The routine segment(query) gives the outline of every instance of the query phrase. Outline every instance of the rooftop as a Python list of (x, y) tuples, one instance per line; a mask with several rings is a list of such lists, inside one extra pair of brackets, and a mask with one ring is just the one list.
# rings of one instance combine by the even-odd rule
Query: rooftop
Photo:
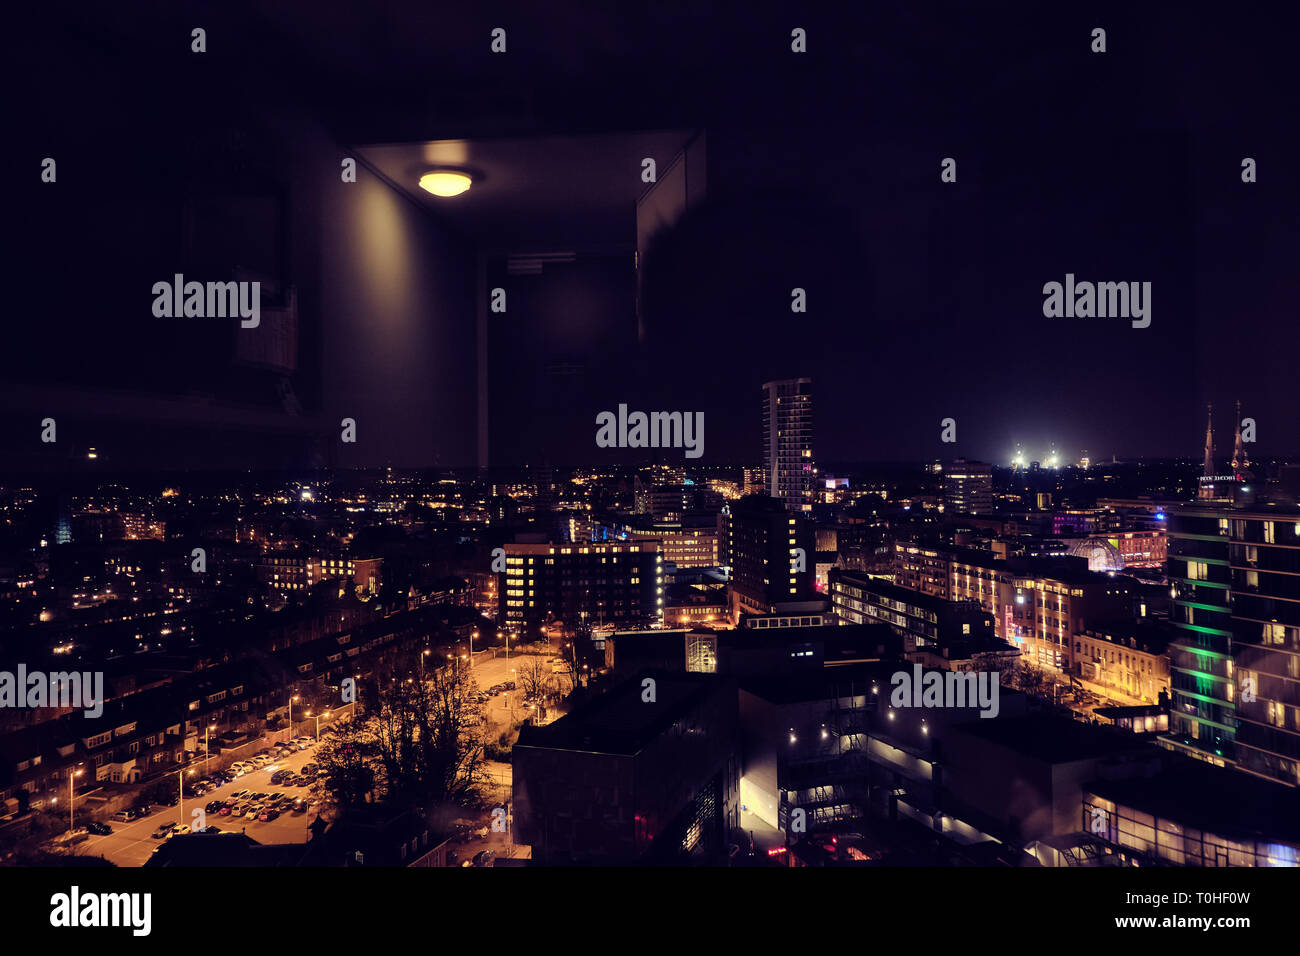
[(656, 707), (642, 701), (642, 680), (625, 681), (577, 710), (544, 727), (524, 726), (516, 747), (581, 751), (633, 756), (681, 717), (699, 705), (711, 694), (722, 691), (729, 685), (725, 678), (714, 675), (647, 670), (638, 677), (655, 679)]

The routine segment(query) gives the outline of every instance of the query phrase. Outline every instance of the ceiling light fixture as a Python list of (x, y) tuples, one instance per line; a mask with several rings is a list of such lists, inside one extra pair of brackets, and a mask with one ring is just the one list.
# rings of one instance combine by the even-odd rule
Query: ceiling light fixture
[(442, 169), (433, 171), (423, 174), (419, 181), (420, 187), (433, 195), (444, 198), (459, 195), (469, 190), (472, 184), (472, 177), (463, 171)]

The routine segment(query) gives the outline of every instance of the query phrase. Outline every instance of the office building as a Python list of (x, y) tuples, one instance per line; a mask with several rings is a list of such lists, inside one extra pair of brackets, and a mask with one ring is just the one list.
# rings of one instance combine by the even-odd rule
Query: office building
[(944, 649), (962, 651), (968, 646), (993, 651), (999, 643), (994, 632), (993, 617), (974, 600), (952, 601), (934, 597), (867, 576), (861, 573), (833, 569), (830, 573), (830, 594), (835, 615), (843, 624), (883, 623), (902, 637), (905, 656), (924, 651), (942, 658)]
[(943, 497), (945, 513), (986, 515), (992, 513), (992, 465), (985, 463), (969, 461), (960, 457), (950, 464), (943, 476)]
[(664, 603), (662, 561), (657, 540), (641, 542), (596, 544), (514, 543), (504, 545), (506, 570), (498, 574), (499, 620), (502, 626), (534, 634), (546, 620), (561, 620), (570, 626), (579, 623), (642, 626), (660, 622)]
[(824, 600), (818, 599), (814, 587), (814, 542), (811, 524), (805, 519), (787, 511), (779, 501), (769, 497), (753, 496), (742, 499), (732, 507), (729, 522), (728, 554), (732, 570), (729, 592), (731, 615), (737, 621), (742, 612), (765, 614), (775, 612), (786, 606), (808, 603), (809, 611), (825, 606)]

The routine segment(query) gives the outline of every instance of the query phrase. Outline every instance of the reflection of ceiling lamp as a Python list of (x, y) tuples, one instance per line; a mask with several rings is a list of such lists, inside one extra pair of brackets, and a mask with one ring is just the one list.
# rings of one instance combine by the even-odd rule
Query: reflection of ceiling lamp
[(420, 187), (432, 194), (439, 197), (452, 197), (460, 194), (468, 190), (472, 184), (472, 177), (463, 171), (442, 169), (429, 172), (422, 175), (419, 181)]

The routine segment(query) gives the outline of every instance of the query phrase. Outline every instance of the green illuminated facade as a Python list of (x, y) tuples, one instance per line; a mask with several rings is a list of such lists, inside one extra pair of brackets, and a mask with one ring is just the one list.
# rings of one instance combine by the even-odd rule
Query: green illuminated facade
[(1208, 505), (1188, 505), (1172, 509), (1168, 516), (1168, 548), (1167, 571), (1172, 587), (1171, 619), (1177, 636), (1170, 645), (1171, 697), (1167, 744), (1199, 758), (1218, 764), (1232, 763), (1237, 724), (1234, 679), (1230, 549), (1231, 526), (1227, 508)]
[(1238, 504), (1201, 502), (1172, 509), (1168, 519), (1168, 576), (1172, 585), (1173, 608), (1170, 615), (1178, 637), (1170, 644), (1171, 688), (1169, 731), (1162, 743), (1213, 763), (1234, 764), (1241, 770), (1294, 786), (1300, 785), (1300, 513), (1292, 499), (1256, 503), (1244, 494)]

